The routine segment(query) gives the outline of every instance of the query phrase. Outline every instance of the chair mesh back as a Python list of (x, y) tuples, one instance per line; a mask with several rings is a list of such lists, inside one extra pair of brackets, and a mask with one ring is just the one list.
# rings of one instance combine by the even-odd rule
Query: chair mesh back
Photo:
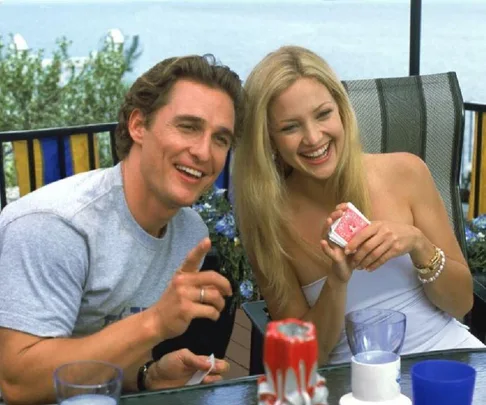
[(459, 177), (463, 130), (463, 101), (455, 72), (439, 74), (380, 79), (343, 81), (357, 116), (364, 151), (372, 153), (406, 151), (418, 155), (426, 162), (444, 201), (450, 220), (463, 251), (465, 246), (462, 209), (459, 194)]

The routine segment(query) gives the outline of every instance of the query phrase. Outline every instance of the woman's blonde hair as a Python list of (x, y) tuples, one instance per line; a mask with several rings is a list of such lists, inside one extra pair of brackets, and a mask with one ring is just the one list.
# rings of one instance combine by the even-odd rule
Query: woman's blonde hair
[(334, 204), (351, 201), (367, 216), (370, 212), (370, 204), (362, 166), (362, 154), (355, 115), (344, 87), (326, 62), (316, 54), (304, 48), (295, 46), (285, 46), (269, 54), (253, 69), (245, 83), (247, 100), (242, 135), (237, 141), (233, 162), (232, 181), (234, 186), (235, 210), (244, 245), (251, 262), (265, 279), (265, 283), (274, 293), (276, 299), (283, 305), (288, 299), (290, 293), (285, 279), (294, 259), (285, 246), (289, 243), (296, 243), (308, 251), (316, 250), (306, 248), (304, 242), (295, 232), (291, 223), (287, 217), (287, 193), (285, 179), (287, 169), (275, 163), (269, 131), (269, 109), (273, 101), (299, 78), (314, 78), (324, 85), (337, 103), (345, 134), (343, 151), (334, 173), (328, 181), (326, 200)]

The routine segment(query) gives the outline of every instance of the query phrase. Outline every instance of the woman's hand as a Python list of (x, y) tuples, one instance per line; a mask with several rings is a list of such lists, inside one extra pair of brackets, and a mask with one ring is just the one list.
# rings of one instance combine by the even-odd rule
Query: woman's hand
[(384, 221), (374, 221), (369, 225), (354, 236), (347, 245), (344, 252), (351, 261), (353, 267), (359, 269), (364, 269), (368, 271), (373, 271), (391, 259), (408, 253), (412, 253), (417, 247), (421, 239), (421, 232), (415, 227), (411, 225), (400, 223)]
[[(200, 370), (205, 371), (209, 370), (211, 365), (207, 356), (196, 355), (187, 349), (182, 349), (167, 354), (150, 366), (147, 374), (146, 385), (148, 390), (154, 390), (178, 387), (183, 386), (187, 383), (194, 373)], [(218, 381), (222, 379), (221, 374), (229, 371), (229, 365), (225, 360), (216, 359), (214, 366), (210, 373), (203, 379), (202, 383), (210, 383)]]
[(332, 273), (327, 277), (330, 282), (336, 281), (341, 284), (344, 284), (348, 282), (352, 274), (353, 270), (356, 266), (353, 266), (351, 258), (345, 255), (343, 249), (339, 246), (331, 242), (327, 239), (327, 235), (333, 222), (342, 216), (347, 207), (347, 203), (343, 203), (336, 206), (336, 208), (326, 220), (326, 229), (323, 231), (326, 238), (321, 240), (321, 246), (324, 252), (333, 262), (331, 269), (332, 269)]

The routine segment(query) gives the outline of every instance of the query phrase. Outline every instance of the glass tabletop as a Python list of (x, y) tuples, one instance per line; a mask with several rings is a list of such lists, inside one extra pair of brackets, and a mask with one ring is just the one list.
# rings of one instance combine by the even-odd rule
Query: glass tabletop
[[(257, 404), (257, 388), (256, 377), (252, 376), (231, 380), (209, 385), (203, 385), (124, 396), (120, 401), (120, 405), (234, 405), (248, 405)], [(482, 405), (486, 403), (486, 349), (477, 349), (475, 350), (460, 350), (444, 351), (402, 356), (401, 363), (401, 387), (402, 393), (411, 398), (411, 388), (410, 369), (415, 362), (427, 359), (447, 359), (461, 361), (469, 364), (475, 368), (477, 372), (473, 405)], [(350, 368), (349, 364), (340, 365), (321, 368), (319, 372), (326, 378), (329, 391), (329, 405), (337, 405), (341, 396), (350, 392)]]

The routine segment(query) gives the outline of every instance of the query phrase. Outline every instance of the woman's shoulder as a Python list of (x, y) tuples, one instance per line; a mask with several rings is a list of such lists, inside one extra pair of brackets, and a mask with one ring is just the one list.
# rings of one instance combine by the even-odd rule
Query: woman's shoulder
[(379, 176), (381, 178), (388, 178), (392, 180), (399, 180), (404, 182), (408, 180), (415, 180), (420, 177), (429, 173), (428, 169), (424, 161), (419, 156), (406, 152), (392, 152), (394, 153), (366, 154), (364, 161), (368, 172), (369, 173)]
[(368, 182), (371, 193), (382, 196), (386, 195), (388, 199), (412, 202), (421, 197), (425, 191), (433, 182), (432, 177), (424, 161), (419, 157), (411, 153), (397, 152), (395, 153), (389, 153), (366, 155), (365, 160), (365, 166), (367, 173)]

